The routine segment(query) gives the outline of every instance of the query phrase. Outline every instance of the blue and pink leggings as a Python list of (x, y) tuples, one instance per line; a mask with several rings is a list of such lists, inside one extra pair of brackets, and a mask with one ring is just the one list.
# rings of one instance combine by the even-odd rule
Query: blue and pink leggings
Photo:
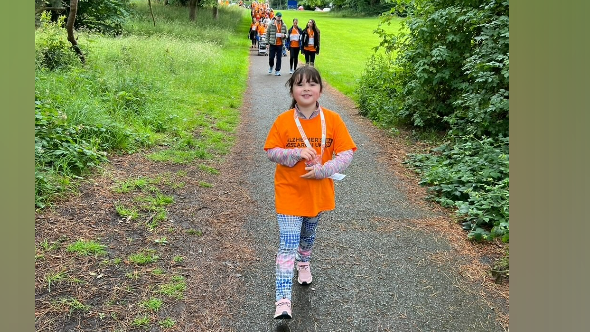
[(321, 215), (321, 213), (314, 217), (305, 217), (277, 214), (280, 236), (280, 244), (276, 259), (276, 301), (285, 298), (291, 300), (294, 271), (295, 262), (306, 262), (310, 261), (316, 233), (316, 229)]

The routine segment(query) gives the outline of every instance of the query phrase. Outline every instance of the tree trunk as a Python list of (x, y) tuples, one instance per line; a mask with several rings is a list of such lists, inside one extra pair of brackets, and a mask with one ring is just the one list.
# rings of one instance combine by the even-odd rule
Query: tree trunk
[(189, 20), (193, 22), (196, 20), (196, 16), (197, 0), (190, 0), (189, 7)]
[(213, 7), (213, 17), (214, 19), (218, 19), (218, 6), (216, 5), (214, 6)]
[(84, 55), (78, 45), (74, 35), (73, 29), (77, 11), (78, 0), (70, 0), (70, 12), (67, 20), (66, 27), (67, 32), (68, 36), (68, 40), (72, 45), (72, 47), (79, 57), (82, 63), (85, 63), (85, 59)]
[(153, 13), (151, 2), (151, 0), (148, 0), (148, 2), (150, 10), (151, 16), (153, 21), (154, 27), (156, 26), (155, 19)]

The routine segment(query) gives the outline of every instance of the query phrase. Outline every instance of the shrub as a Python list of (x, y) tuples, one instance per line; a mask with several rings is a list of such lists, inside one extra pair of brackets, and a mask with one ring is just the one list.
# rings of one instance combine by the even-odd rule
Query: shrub
[(45, 68), (51, 70), (67, 68), (71, 66), (80, 65), (80, 61), (71, 47), (71, 45), (67, 39), (67, 35), (66, 30), (61, 26), (65, 25), (65, 16), (59, 16), (58, 22), (51, 22), (49, 12), (44, 12), (41, 16), (41, 25), (35, 32), (35, 66), (39, 69)]
[(429, 186), (430, 197), (445, 207), (455, 207), (457, 216), (463, 221), (463, 228), (469, 231), (468, 238), (475, 240), (489, 240), (499, 237), (505, 242), (509, 242), (509, 138), (501, 138), (497, 139), (487, 138), (477, 140), (472, 137), (460, 137), (433, 150), (431, 154), (420, 154), (410, 155), (407, 163), (422, 176), (421, 184)]

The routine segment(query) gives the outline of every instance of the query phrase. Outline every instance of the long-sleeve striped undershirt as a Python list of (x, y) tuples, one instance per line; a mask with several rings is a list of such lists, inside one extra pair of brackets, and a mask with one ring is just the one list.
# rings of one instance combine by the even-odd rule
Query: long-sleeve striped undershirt
[[(331, 160), (330, 160), (323, 165), (314, 165), (315, 171), (315, 178), (320, 179), (327, 178), (336, 173), (344, 171), (351, 163), (353, 156), (353, 150), (351, 149), (339, 153)], [(292, 167), (302, 159), (300, 155), (302, 149), (298, 148), (285, 149), (277, 147), (267, 150), (267, 158), (272, 161), (288, 167)], [(319, 103), (317, 103), (317, 109), (307, 119), (311, 119), (319, 115)], [(301, 113), (296, 105), (295, 107), (297, 116), (306, 120), (306, 117)]]
[[(338, 154), (331, 160), (330, 160), (323, 165), (318, 164), (314, 165), (315, 171), (315, 178), (320, 179), (326, 178), (336, 173), (344, 171), (351, 163), (353, 156), (353, 150), (349, 149)], [(302, 149), (300, 148), (285, 149), (277, 147), (267, 150), (267, 158), (272, 161), (288, 167), (292, 167), (302, 159), (300, 155)]]

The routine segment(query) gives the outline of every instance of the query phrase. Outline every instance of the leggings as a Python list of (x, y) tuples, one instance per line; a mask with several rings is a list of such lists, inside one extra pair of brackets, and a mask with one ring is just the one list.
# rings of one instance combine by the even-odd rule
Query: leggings
[(315, 239), (316, 230), (320, 217), (321, 213), (314, 217), (303, 217), (277, 214), (280, 236), (280, 244), (276, 259), (276, 301), (285, 298), (291, 300), (294, 271), (295, 262), (310, 262), (311, 255)]
[(250, 33), (250, 38), (252, 42), (252, 45), (255, 46), (257, 42), (256, 36), (257, 38), (257, 32), (251, 30)]
[(315, 51), (311, 51), (303, 50), (306, 63), (307, 64), (314, 65), (316, 55)]
[(290, 47), (290, 69), (294, 70), (293, 71), (297, 69), (299, 53), (300, 49), (299, 47)]

